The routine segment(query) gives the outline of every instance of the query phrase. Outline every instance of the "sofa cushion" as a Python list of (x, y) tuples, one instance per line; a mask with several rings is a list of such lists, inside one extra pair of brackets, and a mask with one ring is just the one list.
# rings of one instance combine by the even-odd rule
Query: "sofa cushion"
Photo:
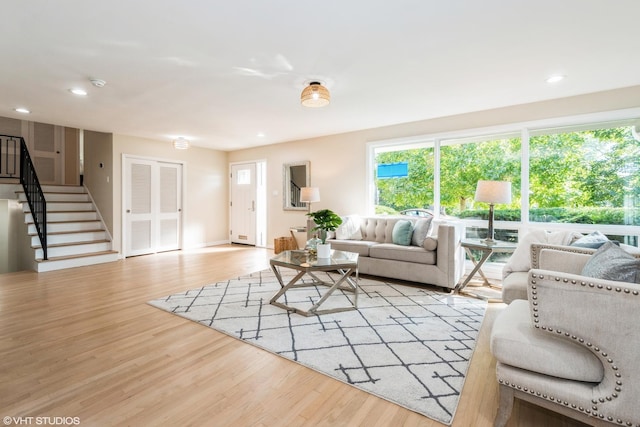
[(589, 259), (582, 270), (582, 275), (599, 279), (636, 283), (640, 283), (640, 260), (636, 258), (611, 242), (607, 242), (600, 247)]
[(604, 372), (602, 364), (595, 355), (584, 347), (571, 341), (537, 329), (533, 325), (530, 317), (529, 302), (522, 300), (515, 300), (504, 309), (496, 318), (492, 327), (490, 344), (492, 353), (500, 363), (547, 375), (570, 380), (598, 383), (603, 379)]
[(411, 240), (411, 244), (415, 246), (423, 246), (424, 241), (427, 237), (430, 230), (433, 217), (428, 217), (426, 218), (422, 218), (416, 221), (413, 228), (413, 232)]
[(396, 245), (391, 243), (381, 243), (370, 247), (369, 252), (369, 256), (373, 258), (377, 258), (409, 262), (427, 264), (432, 265), (436, 263), (436, 254), (432, 251), (428, 251), (421, 247)]
[(369, 256), (370, 248), (378, 243), (369, 241), (361, 240), (331, 240), (327, 242), (330, 243), (333, 249), (357, 253), (361, 256)]
[(411, 244), (412, 235), (413, 231), (413, 225), (411, 221), (405, 220), (398, 220), (394, 225), (392, 233), (392, 242), (398, 245), (407, 246)]

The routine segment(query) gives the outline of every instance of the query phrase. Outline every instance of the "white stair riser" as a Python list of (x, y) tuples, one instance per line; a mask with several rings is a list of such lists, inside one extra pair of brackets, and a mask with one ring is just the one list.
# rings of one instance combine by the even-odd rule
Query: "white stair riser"
[[(64, 221), (74, 221), (95, 220), (99, 219), (97, 214), (94, 210), (93, 212), (67, 212), (47, 213), (47, 220), (55, 222)], [(29, 223), (33, 223), (33, 218), (30, 212), (25, 215), (25, 222), (29, 224)]]
[[(111, 250), (111, 242), (98, 242), (94, 243), (91, 243), (57, 247), (48, 247), (48, 257), (70, 256), (84, 254), (89, 254), (93, 252), (102, 252)], [(42, 249), (35, 249), (35, 259), (43, 259), (43, 253)]]
[[(48, 245), (65, 244), (72, 243), (87, 242), (97, 240), (107, 240), (106, 231), (94, 231), (96, 232), (86, 231), (88, 232), (61, 234), (49, 234), (47, 237), (47, 241)], [(31, 246), (39, 246), (40, 242), (39, 237), (36, 235), (31, 237)]]
[[(94, 209), (92, 202), (74, 202), (70, 203), (64, 202), (47, 202), (47, 212), (56, 212), (79, 211), (90, 211)], [(31, 212), (27, 203), (23, 203), (23, 213)]]
[[(89, 202), (90, 200), (89, 195), (85, 193), (45, 193), (45, 199), (47, 203), (60, 201), (65, 202)], [(24, 203), (27, 201), (25, 193), (18, 193), (18, 201)]]
[[(58, 223), (54, 222), (48, 222), (47, 227), (47, 233), (66, 232), (82, 231), (93, 230), (98, 230), (102, 229), (102, 225), (100, 221), (85, 221), (83, 222), (62, 222)], [(37, 233), (34, 224), (28, 224), (28, 232), (31, 236)]]
[(119, 259), (119, 254), (111, 251), (112, 244), (108, 239), (108, 234), (89, 196), (84, 187), (74, 186), (43, 186), (43, 190), (47, 204), (48, 260), (43, 260), (43, 254), (37, 234), (24, 192), (16, 192), (25, 212), (25, 219), (34, 249), (34, 270), (40, 272), (57, 270), (115, 261)]
[(108, 253), (110, 254), (103, 254), (79, 258), (74, 258), (59, 260), (36, 262), (34, 266), (34, 270), (41, 272), (58, 270), (77, 267), (110, 262), (118, 261), (118, 254)]

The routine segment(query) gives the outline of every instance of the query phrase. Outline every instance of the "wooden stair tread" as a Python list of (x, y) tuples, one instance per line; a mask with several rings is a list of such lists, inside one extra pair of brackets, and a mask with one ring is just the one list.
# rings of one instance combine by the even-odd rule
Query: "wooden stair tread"
[[(90, 229), (86, 230), (81, 230), (63, 231), (51, 232), (47, 232), (47, 236), (56, 235), (72, 234), (85, 233), (106, 232), (106, 230), (102, 229)], [(36, 233), (28, 233), (29, 236), (38, 236), (38, 234)]]
[[(51, 244), (47, 245), (48, 249), (62, 247), (64, 247), (82, 245), (98, 243), (110, 243), (110, 241), (108, 240), (103, 239), (99, 240), (94, 240), (75, 242), (67, 243)], [(34, 249), (42, 249), (42, 245), (34, 245), (36, 246), (31, 246), (33, 250)]]
[(117, 251), (109, 250), (111, 251), (105, 251), (90, 253), (81, 254), (64, 256), (54, 257), (50, 257), (46, 260), (41, 259), (39, 258), (34, 261), (40, 263), (54, 261), (58, 261), (70, 259), (75, 259), (88, 257), (106, 255), (113, 254), (117, 254)]

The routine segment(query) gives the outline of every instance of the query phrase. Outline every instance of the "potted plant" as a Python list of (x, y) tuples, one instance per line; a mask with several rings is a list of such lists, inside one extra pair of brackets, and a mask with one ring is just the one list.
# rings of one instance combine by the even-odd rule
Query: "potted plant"
[(330, 231), (334, 231), (339, 227), (343, 220), (334, 212), (328, 209), (323, 209), (315, 212), (311, 212), (307, 214), (314, 222), (316, 224), (312, 231), (319, 231), (319, 237), (322, 243), (317, 245), (317, 254), (318, 258), (326, 258), (330, 257), (330, 245), (326, 244), (327, 232)]

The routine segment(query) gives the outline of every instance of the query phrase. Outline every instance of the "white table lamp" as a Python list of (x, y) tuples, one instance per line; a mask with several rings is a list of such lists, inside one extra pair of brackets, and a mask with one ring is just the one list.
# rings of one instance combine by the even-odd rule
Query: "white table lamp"
[(482, 202), (489, 203), (489, 219), (487, 237), (485, 241), (487, 243), (494, 243), (494, 204), (507, 204), (511, 202), (511, 183), (507, 181), (486, 181), (482, 180), (478, 181), (474, 200), (477, 202)]

